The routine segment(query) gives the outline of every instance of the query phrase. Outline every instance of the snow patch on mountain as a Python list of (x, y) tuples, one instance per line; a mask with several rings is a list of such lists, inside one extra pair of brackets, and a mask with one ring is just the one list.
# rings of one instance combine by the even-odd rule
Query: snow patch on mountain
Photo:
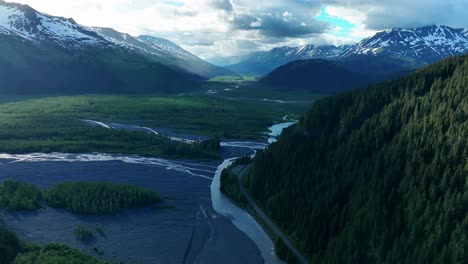
[(138, 36), (137, 39), (143, 42), (153, 48), (156, 49), (165, 51), (181, 58), (198, 60), (199, 58), (176, 44), (166, 39), (151, 36), (145, 35), (141, 35), (143, 36)]
[(354, 55), (375, 55), (373, 56), (384, 55), (402, 58), (410, 58), (416, 61), (424, 64), (429, 63), (451, 56), (463, 54), (468, 52), (468, 37), (467, 30), (457, 29), (445, 26), (434, 25), (430, 26), (408, 29), (396, 28), (380, 32), (371, 37), (364, 39), (340, 57), (344, 57)]
[(36, 43), (43, 41), (49, 41), (64, 47), (72, 46), (78, 48), (85, 46), (93, 46), (105, 44), (104, 40), (100, 38), (92, 32), (85, 29), (81, 26), (71, 19), (46, 15), (38, 12), (28, 6), (4, 2), (0, 2), (0, 33), (6, 35), (12, 35)]
[(269, 72), (278, 67), (296, 60), (315, 59), (319, 59), (334, 60), (346, 51), (351, 48), (351, 45), (333, 46), (335, 45), (303, 45), (305, 46), (293, 47), (280, 47), (267, 51), (254, 52), (241, 62), (237, 64), (228, 66), (232, 69), (241, 72), (251, 72), (264, 73)]

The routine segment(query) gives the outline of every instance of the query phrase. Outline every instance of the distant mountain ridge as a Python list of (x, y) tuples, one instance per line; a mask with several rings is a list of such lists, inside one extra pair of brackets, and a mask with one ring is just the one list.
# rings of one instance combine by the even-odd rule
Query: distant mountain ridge
[(253, 53), (244, 60), (237, 64), (226, 66), (229, 69), (241, 73), (264, 73), (269, 72), (278, 67), (296, 60), (302, 60), (314, 58), (315, 59), (320, 59), (335, 60), (353, 46), (349, 45), (336, 46), (330, 45), (304, 45), (306, 46), (294, 47), (281, 47), (275, 48), (269, 51), (262, 51)]
[[(314, 59), (323, 59), (347, 62), (351, 68), (355, 68), (359, 69), (362, 63), (380, 64), (381, 63), (393, 63), (395, 67), (400, 65), (402, 69), (392, 69), (396, 71), (407, 69), (414, 69), (448, 57), (468, 53), (468, 29), (457, 29), (445, 26), (432, 25), (423, 27), (408, 29), (396, 28), (376, 33), (375, 35), (365, 39), (354, 45), (334, 46), (327, 45), (321, 46), (308, 45), (299, 47), (281, 47), (270, 50), (271, 51), (253, 53), (243, 61), (234, 65), (226, 66), (229, 69), (243, 73), (256, 73), (258, 74), (267, 73), (280, 66), (295, 60)], [(369, 68), (374, 68), (374, 64)]]
[(230, 75), (235, 75), (235, 73), (221, 67), (213, 65), (203, 60), (174, 43), (166, 39), (145, 35), (134, 37), (126, 33), (119, 32), (110, 28), (105, 28), (93, 27), (89, 29), (95, 32), (108, 41), (123, 48), (125, 48), (151, 56), (162, 63), (170, 66), (176, 69), (181, 69), (187, 73), (199, 76), (206, 79), (217, 76)]
[(72, 19), (43, 14), (26, 5), (0, 1), (0, 75), (2, 83), (0, 93), (94, 93), (98, 92), (113, 93), (172, 92), (190, 91), (201, 87), (197, 82), (219, 75), (232, 74), (227, 70), (207, 63), (167, 40), (147, 36), (138, 38), (110, 29), (98, 29), (81, 26)]

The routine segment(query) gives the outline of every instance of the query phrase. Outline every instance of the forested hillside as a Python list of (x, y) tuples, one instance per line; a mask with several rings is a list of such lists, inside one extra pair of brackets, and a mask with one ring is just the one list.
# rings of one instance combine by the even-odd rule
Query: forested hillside
[(254, 168), (249, 176), (247, 186), (265, 210), (310, 259), (312, 263), (467, 263), (468, 257), (468, 56), (446, 59), (399, 80), (384, 83), (338, 96), (320, 100), (308, 111), (298, 124), (286, 130), (278, 142), (257, 155)]
[(74, 53), (61, 47), (50, 45), (39, 46), (0, 35), (0, 77), (2, 81), (0, 88), (0, 93), (5, 94), (74, 94), (97, 93), (146, 93), (163, 92), (167, 93), (189, 91), (200, 89), (199, 85), (180, 73), (170, 68), (143, 56), (131, 53), (123, 49), (87, 48)]
[(373, 76), (356, 73), (349, 70), (335, 62), (315, 59), (313, 60), (302, 60), (291, 62), (276, 69), (261, 79), (260, 82), (264, 84), (282, 89), (295, 90), (293, 89), (305, 90), (313, 92), (330, 94), (349, 90), (374, 82)]

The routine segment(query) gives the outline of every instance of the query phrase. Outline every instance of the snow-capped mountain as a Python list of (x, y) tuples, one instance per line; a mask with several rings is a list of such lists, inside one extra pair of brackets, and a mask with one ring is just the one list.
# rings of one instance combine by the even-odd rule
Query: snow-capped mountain
[(0, 34), (18, 38), (38, 44), (43, 41), (55, 43), (63, 47), (68, 47), (79, 48), (85, 46), (100, 46), (108, 44), (103, 38), (79, 25), (72, 19), (51, 16), (40, 13), (28, 6), (0, 1)]
[(304, 45), (306, 46), (294, 47), (283, 47), (275, 48), (269, 51), (262, 51), (253, 53), (240, 63), (226, 67), (236, 71), (243, 72), (264, 73), (269, 72), (280, 66), (296, 60), (313, 59), (319, 59), (334, 60), (340, 56), (349, 49), (352, 47), (349, 45), (336, 46), (330, 45)]
[(152, 48), (156, 50), (161, 50), (166, 52), (174, 56), (185, 59), (199, 60), (199, 58), (176, 44), (166, 39), (156, 37), (147, 35), (142, 35), (137, 37), (139, 41), (143, 42)]
[(29, 42), (35, 45), (56, 45), (69, 50), (77, 50), (95, 47), (113, 49), (124, 49), (128, 52), (132, 52), (147, 56), (150, 60), (164, 64), (193, 76), (194, 79), (203, 78), (209, 78), (218, 75), (228, 75), (233, 73), (217, 66), (208, 63), (168, 40), (149, 36), (134, 37), (128, 34), (119, 32), (109, 28), (90, 28), (79, 25), (72, 19), (52, 16), (40, 13), (28, 6), (0, 1), (0, 35), (20, 39), (25, 42)]
[(119, 32), (110, 28), (104, 28), (94, 27), (90, 29), (114, 45), (146, 55), (158, 62), (168, 65), (177, 69), (182, 69), (189, 74), (199, 76), (206, 78), (223, 75), (231, 75), (235, 74), (228, 70), (211, 64), (201, 59), (174, 43), (166, 39), (145, 35), (134, 37), (126, 33)]
[(364, 39), (341, 56), (343, 58), (355, 55), (361, 55), (382, 56), (400, 59), (412, 60), (417, 65), (423, 65), (437, 61), (447, 57), (464, 54), (468, 52), (468, 30), (456, 29), (445, 26), (437, 26), (433, 25), (419, 28), (406, 29), (396, 28), (380, 32), (371, 37)]
[(375, 66), (383, 67), (382, 64), (392, 64), (391, 66), (394, 70), (399, 71), (397, 65), (400, 64), (401, 68), (413, 68), (423, 66), (447, 57), (468, 53), (468, 29), (457, 29), (445, 26), (434, 26), (430, 26), (408, 29), (396, 28), (380, 32), (353, 45), (335, 46), (326, 45), (322, 46), (307, 45), (300, 47), (280, 47), (264, 52), (257, 52), (252, 54), (238, 64), (227, 66), (227, 68), (240, 72), (261, 73), (269, 72), (278, 67), (295, 60), (310, 59), (325, 59), (330, 60), (343, 61), (347, 64), (359, 68), (359, 63), (366, 63), (371, 68)]
[(468, 29), (464, 29), (464, 31), (463, 29), (461, 33), (467, 38), (468, 38)]
[[(149, 52), (144, 52), (139, 46), (150, 48), (148, 45), (126, 34), (121, 35), (125, 42), (116, 38), (105, 37), (94, 30), (81, 26), (71, 19), (43, 14), (28, 6), (0, 1), (0, 79), (3, 83), (0, 87), (0, 92), (17, 94), (52, 93), (70, 94), (87, 93), (133, 93), (190, 91), (201, 87), (193, 81), (211, 77), (207, 75), (200, 76), (191, 73), (183, 67), (178, 67), (163, 61)], [(134, 39), (132, 45), (125, 44)]]
[(209, 63), (203, 60), (191, 53), (174, 43), (166, 39), (156, 37), (147, 35), (142, 35), (137, 37), (138, 40), (144, 43), (150, 47), (155, 53), (157, 55), (167, 63), (179, 67), (187, 69), (191, 73), (196, 74), (202, 76), (212, 77), (217, 76), (234, 75), (236, 74), (226, 69)]

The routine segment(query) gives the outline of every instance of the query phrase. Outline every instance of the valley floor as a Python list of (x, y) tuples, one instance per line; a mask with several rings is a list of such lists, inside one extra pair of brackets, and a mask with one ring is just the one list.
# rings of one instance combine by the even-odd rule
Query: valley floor
[[(161, 193), (166, 201), (162, 208), (154, 207), (126, 211), (110, 217), (94, 216), (77, 216), (65, 211), (46, 207), (35, 213), (1, 213), (6, 225), (27, 241), (46, 243), (52, 241), (59, 242), (79, 248), (90, 254), (103, 253), (103, 259), (144, 263), (159, 261), (166, 263), (261, 263), (263, 258), (271, 258), (273, 244), (265, 234), (260, 236), (265, 239), (254, 243), (247, 230), (255, 229), (260, 235), (263, 231), (244, 211), (229, 211), (232, 219), (218, 212), (225, 202), (217, 203), (219, 196), (212, 201), (209, 192), (220, 158), (226, 159), (252, 153), (252, 149), (265, 146), (267, 133), (265, 128), (276, 122), (297, 118), (310, 102), (319, 97), (311, 94), (306, 104), (303, 94), (295, 98), (289, 93), (286, 99), (281, 99), (277, 93), (268, 98), (261, 98), (240, 88), (238, 92), (220, 91), (216, 93), (201, 93), (172, 96), (153, 95), (149, 96), (99, 95), (4, 98), (0, 103), (0, 154), (0, 181), (11, 179), (33, 183), (44, 188), (56, 183), (85, 180), (133, 184), (153, 189)], [(198, 152), (194, 155), (175, 154), (176, 160), (159, 158), (166, 156), (164, 143), (176, 141), (179, 147), (189, 145), (192, 139), (238, 138), (234, 140), (224, 139), (221, 143), (218, 161), (198, 161), (205, 157)], [(74, 239), (73, 226), (78, 224), (92, 226), (97, 224), (103, 228), (105, 236), (100, 236), (88, 245)], [(245, 138), (257, 139), (249, 141), (245, 147)], [(152, 145), (152, 152), (147, 152), (148, 144)], [(139, 154), (150, 157), (135, 156), (130, 154)], [(189, 139), (180, 141), (173, 138)]]
[[(130, 96), (120, 95), (47, 96), (37, 97), (3, 97), (0, 103), (0, 152), (13, 153), (50, 152), (79, 153), (96, 152), (130, 154), (137, 154), (145, 156), (161, 156), (173, 158), (216, 158), (215, 149), (205, 149), (199, 146), (189, 146), (180, 142), (175, 142), (150, 132), (163, 130), (165, 134), (176, 132), (180, 133), (204, 135), (208, 138), (235, 138), (254, 139), (262, 137), (265, 128), (282, 119), (286, 113), (290, 119), (299, 116), (313, 100), (317, 99), (320, 95), (310, 94), (305, 98), (303, 94), (283, 93), (288, 100), (279, 98), (282, 94), (272, 90), (270, 97), (266, 91), (260, 98), (257, 89), (226, 83), (208, 85), (205, 91), (191, 94)], [(143, 132), (116, 129), (112, 130), (97, 126), (91, 126), (82, 120), (90, 120), (108, 123), (132, 124), (149, 129)], [(214, 90), (218, 91), (214, 93), (208, 92)]]

